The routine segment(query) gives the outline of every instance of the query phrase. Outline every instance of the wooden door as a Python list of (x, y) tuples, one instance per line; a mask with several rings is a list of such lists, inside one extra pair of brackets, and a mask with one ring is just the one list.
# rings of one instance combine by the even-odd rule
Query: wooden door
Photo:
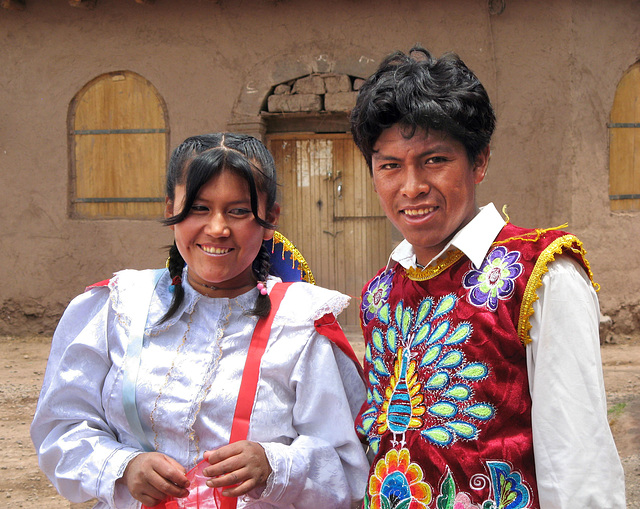
[(359, 327), (359, 307), (362, 287), (387, 261), (391, 239), (391, 229), (373, 188), (366, 163), (348, 134), (286, 134), (269, 136), (269, 146), (275, 158), (279, 181), (282, 185), (280, 202), (282, 207), (279, 230), (296, 245), (307, 261), (318, 285), (337, 290), (352, 297), (352, 303), (339, 319), (344, 329), (355, 330)]

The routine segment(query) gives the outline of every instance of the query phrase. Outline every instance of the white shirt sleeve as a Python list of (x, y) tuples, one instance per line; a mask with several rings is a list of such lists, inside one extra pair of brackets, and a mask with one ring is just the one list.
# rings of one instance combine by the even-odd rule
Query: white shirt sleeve
[(260, 499), (279, 507), (314, 508), (322, 507), (347, 508), (361, 501), (364, 495), (369, 466), (363, 447), (355, 432), (353, 419), (364, 400), (365, 394), (364, 384), (353, 362), (337, 347), (314, 332), (315, 337), (308, 343), (291, 375), (296, 384), (296, 403), (293, 409), (293, 426), (300, 435), (290, 444), (262, 443), (274, 473)]
[(607, 420), (607, 409), (599, 342), (599, 305), (593, 286), (582, 268), (569, 257), (559, 256), (547, 266), (549, 270), (542, 278), (542, 284), (537, 293), (539, 299), (534, 303), (530, 334), (532, 341), (527, 347), (527, 364), (532, 403), (532, 425), (537, 482), (541, 509), (571, 509), (580, 508), (625, 509), (624, 473)]
[[(31, 429), (31, 436), (37, 452), (40, 466), (60, 494), (73, 502), (82, 502), (96, 497), (110, 506), (116, 506), (114, 499), (115, 482), (122, 474), (130, 459), (140, 451), (120, 443), (113, 429), (107, 424), (102, 403), (102, 392), (104, 380), (111, 366), (107, 336), (109, 308), (109, 292), (104, 289), (96, 289), (78, 296), (67, 308), (55, 332), (43, 385)], [(127, 493), (127, 502), (135, 507), (135, 500)], [(117, 507), (130, 507), (121, 503)]]

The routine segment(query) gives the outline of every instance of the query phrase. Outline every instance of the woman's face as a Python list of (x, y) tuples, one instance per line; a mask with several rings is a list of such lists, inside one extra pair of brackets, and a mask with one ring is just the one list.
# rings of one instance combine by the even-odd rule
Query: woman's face
[[(264, 228), (258, 224), (251, 210), (249, 185), (243, 178), (228, 170), (224, 170), (201, 187), (188, 215), (184, 220), (170, 227), (174, 230), (176, 245), (187, 265), (190, 283), (198, 291), (206, 295), (221, 297), (234, 297), (246, 291), (248, 286), (256, 285), (252, 270), (252, 264), (258, 253), (263, 241), (273, 238), (274, 230)], [(186, 189), (184, 184), (176, 186), (174, 201), (167, 200), (165, 217), (170, 217), (180, 212), (184, 202)], [(279, 208), (276, 204), (271, 211), (266, 212), (266, 198), (263, 193), (258, 193), (259, 204), (258, 213), (260, 217), (275, 225), (279, 216)], [(212, 290), (202, 285), (214, 286), (220, 290)]]

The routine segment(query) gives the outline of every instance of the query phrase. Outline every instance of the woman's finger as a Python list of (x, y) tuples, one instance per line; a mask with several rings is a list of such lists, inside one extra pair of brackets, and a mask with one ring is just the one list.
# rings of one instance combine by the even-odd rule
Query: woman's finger
[(241, 496), (251, 491), (255, 486), (255, 480), (249, 479), (236, 486), (231, 486), (226, 488), (222, 490), (222, 495), (229, 497), (236, 497)]

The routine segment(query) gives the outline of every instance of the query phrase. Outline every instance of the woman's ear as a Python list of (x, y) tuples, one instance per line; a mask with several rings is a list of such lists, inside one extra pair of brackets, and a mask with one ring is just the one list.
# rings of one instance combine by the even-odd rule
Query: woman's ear
[[(174, 205), (173, 200), (171, 200), (168, 196), (166, 197), (165, 198), (165, 207), (164, 216), (166, 220), (174, 215), (173, 209), (174, 211)], [(174, 229), (174, 225), (170, 225), (169, 227), (173, 230)]]
[[(266, 221), (275, 226), (277, 225), (279, 220), (280, 214), (280, 207), (278, 203), (275, 203), (271, 209), (267, 214)], [(265, 229), (264, 233), (263, 240), (269, 240), (273, 238), (276, 229)]]

